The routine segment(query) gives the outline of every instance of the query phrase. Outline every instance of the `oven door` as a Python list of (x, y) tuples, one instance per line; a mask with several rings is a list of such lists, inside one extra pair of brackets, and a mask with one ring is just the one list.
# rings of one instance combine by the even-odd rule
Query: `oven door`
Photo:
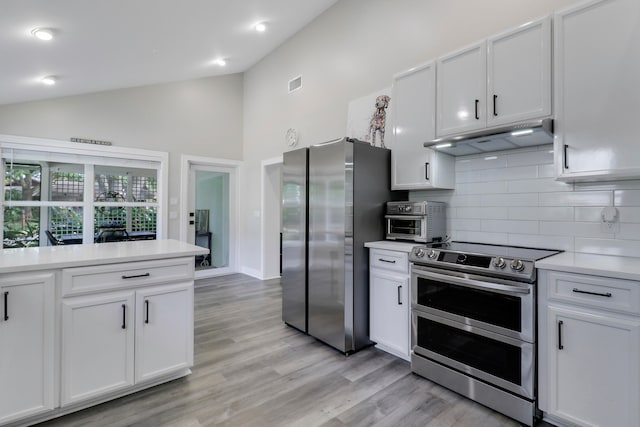
[(506, 336), (534, 343), (535, 307), (535, 287), (530, 284), (469, 274), (441, 269), (437, 269), (413, 264), (412, 269), (412, 306), (416, 309), (474, 327), (480, 328)]
[(427, 229), (426, 225), (427, 217), (419, 215), (386, 215), (386, 238), (392, 240), (398, 239), (405, 240), (412, 240), (418, 242), (427, 242)]
[(412, 314), (412, 344), (414, 356), (422, 356), (461, 372), (527, 398), (534, 399), (534, 382), (535, 352), (533, 344), (440, 317), (413, 309)]

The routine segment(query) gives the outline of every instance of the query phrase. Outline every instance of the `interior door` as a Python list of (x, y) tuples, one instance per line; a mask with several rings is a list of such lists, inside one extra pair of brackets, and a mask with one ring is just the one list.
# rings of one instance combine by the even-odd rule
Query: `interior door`
[(197, 271), (229, 268), (232, 264), (230, 258), (232, 243), (231, 224), (233, 220), (231, 214), (231, 205), (233, 182), (236, 173), (230, 168), (192, 164), (190, 167), (188, 224), (187, 241), (202, 247), (209, 249), (209, 254), (195, 257), (195, 266)]

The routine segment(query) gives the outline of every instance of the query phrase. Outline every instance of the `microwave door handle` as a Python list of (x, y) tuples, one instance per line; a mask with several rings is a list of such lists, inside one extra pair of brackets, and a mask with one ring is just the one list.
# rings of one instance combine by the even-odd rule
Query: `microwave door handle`
[(488, 282), (480, 281), (472, 279), (464, 279), (453, 276), (430, 272), (421, 274), (421, 275), (453, 284), (476, 289), (489, 290), (506, 294), (514, 294), (521, 295), (530, 293), (529, 287), (520, 287)]

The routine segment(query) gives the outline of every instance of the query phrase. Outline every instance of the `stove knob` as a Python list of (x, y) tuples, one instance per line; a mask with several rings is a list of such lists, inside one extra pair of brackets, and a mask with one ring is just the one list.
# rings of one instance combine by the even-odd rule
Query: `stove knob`
[(499, 257), (495, 259), (493, 265), (497, 268), (504, 269), (506, 265), (504, 258), (500, 257)]
[(519, 259), (514, 259), (510, 264), (511, 269), (518, 272), (523, 271), (525, 268), (525, 264)]
[(429, 249), (428, 255), (427, 253), (428, 258), (433, 259), (435, 259), (437, 256), (436, 250), (432, 249), (430, 251)]
[(421, 258), (425, 256), (425, 252), (423, 248), (418, 248), (414, 250), (414, 252), (415, 256)]
[(412, 209), (411, 205), (407, 205), (404, 210), (406, 211), (404, 212), (411, 212), (412, 210)]

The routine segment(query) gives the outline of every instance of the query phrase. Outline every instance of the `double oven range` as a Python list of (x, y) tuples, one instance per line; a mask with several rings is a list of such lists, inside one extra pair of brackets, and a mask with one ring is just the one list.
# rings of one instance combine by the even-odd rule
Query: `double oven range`
[(412, 344), (411, 367), (414, 372), (530, 426), (534, 424), (537, 415), (536, 400), (536, 276), (535, 261), (556, 254), (562, 251), (460, 242), (415, 246), (410, 254), (412, 265)]

